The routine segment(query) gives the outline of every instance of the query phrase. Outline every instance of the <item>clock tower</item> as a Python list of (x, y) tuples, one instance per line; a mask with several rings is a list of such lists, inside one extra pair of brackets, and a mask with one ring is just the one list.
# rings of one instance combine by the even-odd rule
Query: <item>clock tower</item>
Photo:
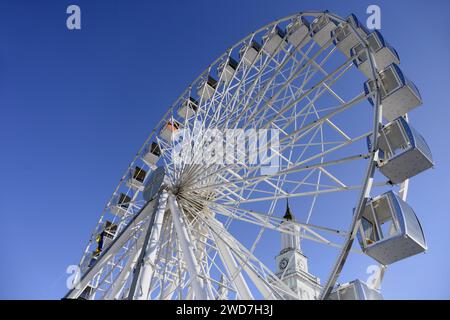
[(295, 292), (298, 294), (299, 298), (304, 300), (315, 299), (319, 297), (321, 291), (320, 280), (308, 272), (308, 260), (301, 250), (300, 243), (300, 231), (299, 227), (295, 222), (295, 218), (290, 209), (289, 202), (287, 202), (286, 211), (280, 226), (283, 229), (287, 232), (282, 232), (281, 239), (282, 245), (280, 253), (276, 257), (277, 270), (276, 275)]

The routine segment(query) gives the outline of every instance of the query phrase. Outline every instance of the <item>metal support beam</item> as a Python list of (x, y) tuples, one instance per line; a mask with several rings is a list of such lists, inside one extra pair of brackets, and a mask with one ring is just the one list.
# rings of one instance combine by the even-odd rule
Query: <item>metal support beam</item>
[(175, 228), (180, 245), (182, 250), (183, 258), (187, 266), (191, 281), (191, 285), (194, 293), (194, 298), (198, 300), (206, 300), (207, 296), (206, 291), (203, 286), (203, 282), (200, 276), (200, 267), (197, 262), (195, 256), (193, 243), (190, 241), (188, 231), (186, 227), (185, 223), (182, 217), (182, 213), (179, 207), (174, 195), (170, 194), (169, 193), (168, 202), (172, 216), (173, 223)]
[[(248, 261), (249, 259), (248, 255), (242, 252), (237, 244), (236, 245), (237, 240), (228, 233), (215, 218), (207, 218), (209, 226), (217, 238), (221, 239), (224, 245), (231, 249), (236, 253), (238, 258), (241, 262), (242, 269), (245, 271), (255, 286), (265, 299), (270, 300), (275, 300), (280, 299), (272, 291), (263, 280), (259, 274), (250, 266)], [(226, 237), (226, 244), (224, 239), (222, 237)]]
[(111, 244), (101, 255), (93, 265), (82, 277), (79, 283), (75, 288), (71, 290), (66, 294), (65, 298), (70, 299), (75, 299), (81, 294), (84, 289), (100, 271), (105, 265), (126, 243), (130, 238), (134, 231), (135, 233), (134, 227), (139, 223), (150, 216), (153, 211), (154, 205), (154, 200), (146, 204), (133, 218), (117, 237), (114, 240)]
[(230, 248), (226, 245), (224, 241), (213, 232), (212, 235), (217, 246), (221, 260), (226, 267), (229, 274), (229, 277), (234, 284), (240, 299), (245, 300), (253, 300), (253, 297), (243, 276), (240, 269), (239, 270), (235, 260), (231, 253)]
[(128, 299), (143, 300), (147, 300), (150, 290), (150, 284), (152, 276), (154, 270), (153, 266), (155, 261), (163, 220), (166, 209), (167, 199), (168, 196), (167, 191), (163, 190), (158, 198), (158, 205), (150, 220), (143, 246), (146, 249), (141, 251), (141, 254), (136, 266), (132, 282), (128, 296)]
[(136, 264), (141, 250), (144, 239), (139, 237), (136, 244), (132, 250), (129, 254), (129, 258), (121, 272), (109, 289), (105, 296), (105, 300), (120, 300), (124, 292), (124, 287), (128, 280), (130, 275)]

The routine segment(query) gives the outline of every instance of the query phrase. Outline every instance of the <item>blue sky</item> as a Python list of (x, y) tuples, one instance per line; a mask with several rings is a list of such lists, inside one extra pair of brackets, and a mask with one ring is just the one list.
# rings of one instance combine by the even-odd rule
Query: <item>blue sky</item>
[[(0, 151), (0, 209), (1, 229), (0, 298), (58, 299), (65, 294), (66, 267), (77, 262), (101, 210), (133, 156), (166, 109), (198, 74), (227, 48), (252, 31), (273, 20), (301, 11), (327, 9), (342, 16), (354, 13), (363, 19), (368, 4), (378, 4), (382, 10), (382, 33), (399, 52), (406, 72), (419, 88), (425, 105), (411, 115), (411, 120), (429, 142), (437, 167), (413, 179), (408, 200), (419, 216), (427, 237), (429, 250), (426, 254), (413, 257), (390, 267), (383, 285), (383, 293), (386, 298), (402, 298), (435, 299), (450, 298), (450, 211), (447, 205), (450, 155), (448, 138), (450, 49), (448, 15), (450, 5), (449, 1), (267, 1), (261, 0), (247, 1), (81, 1), (2, 1), (0, 5)], [(82, 31), (68, 31), (65, 25), (68, 4), (78, 4), (82, 11)]]

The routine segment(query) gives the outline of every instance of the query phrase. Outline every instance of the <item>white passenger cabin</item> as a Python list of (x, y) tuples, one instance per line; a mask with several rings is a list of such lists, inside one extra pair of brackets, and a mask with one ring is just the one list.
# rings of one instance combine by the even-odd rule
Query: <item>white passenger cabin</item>
[(181, 118), (186, 119), (188, 119), (195, 115), (198, 109), (198, 101), (192, 97), (190, 97), (184, 101), (181, 106), (178, 110), (178, 114)]
[(347, 283), (339, 285), (335, 288), (333, 290), (329, 297), (329, 300), (384, 300), (381, 294), (378, 290), (371, 288), (365, 283), (358, 279)]
[(322, 14), (313, 21), (310, 26), (311, 31), (313, 40), (321, 47), (328, 46), (332, 44), (331, 39), (331, 33), (337, 26), (335, 21), (331, 20), (329, 16), (325, 14)]
[(238, 62), (231, 57), (230, 57), (218, 66), (218, 74), (221, 74), (220, 79), (226, 84), (228, 84), (233, 78), (236, 71), (238, 67)]
[(129, 174), (127, 180), (127, 186), (133, 189), (138, 190), (143, 190), (144, 185), (144, 181), (146, 177), (147, 173), (147, 171), (139, 167), (140, 166), (135, 166), (135, 168)]
[(249, 44), (251, 45), (246, 45), (242, 46), (239, 52), (240, 58), (243, 62), (245, 65), (250, 66), (256, 62), (256, 60), (260, 58), (261, 45), (257, 42), (253, 41)]
[(110, 221), (106, 221), (103, 228), (101, 235), (103, 238), (103, 247), (105, 248), (109, 246), (113, 241), (116, 235), (118, 226)]
[[(353, 47), (354, 47), (361, 42), (357, 34), (359, 34), (362, 39), (366, 39), (370, 31), (361, 23), (359, 21), (355, 15), (351, 14), (346, 20), (346, 22), (341, 22), (332, 32), (333, 42), (338, 49), (348, 57), (352, 56), (350, 52)], [(355, 35), (354, 29), (357, 33)]]
[(206, 80), (206, 81), (201, 82), (199, 86), (198, 87), (197, 93), (201, 100), (206, 101), (212, 98), (217, 87), (217, 80), (210, 76), (208, 76)]
[(288, 42), (298, 49), (302, 48), (311, 40), (309, 22), (302, 16), (295, 19), (287, 26)]
[[(375, 62), (375, 66), (377, 71), (383, 70), (388, 66), (394, 63), (399, 65), (400, 61), (397, 51), (385, 41), (381, 33), (375, 30), (369, 34), (366, 38), (366, 40), (373, 55)], [(368, 59), (367, 53), (366, 49), (363, 44), (359, 43), (351, 49), (351, 56), (354, 57), (353, 61), (356, 67), (362, 72), (370, 79), (372, 79), (372, 71), (370, 63)]]
[(422, 229), (419, 221), (412, 208), (391, 190), (368, 202), (363, 214), (358, 235), (359, 242), (364, 252), (375, 260), (384, 265), (388, 265), (395, 262), (426, 251), (427, 247)]
[(171, 142), (178, 130), (182, 128), (181, 124), (177, 121), (173, 119), (171, 119), (163, 126), (160, 132), (159, 137), (165, 141), (167, 142)]
[[(382, 111), (383, 116), (386, 120), (391, 121), (403, 115), (422, 104), (422, 98), (417, 88), (414, 83), (406, 78), (398, 65), (393, 64), (378, 73), (381, 81), (381, 100), (383, 108)], [(365, 92), (369, 95), (368, 100), (372, 105), (375, 105), (375, 82), (372, 80), (368, 80), (364, 85)]]
[(263, 36), (264, 46), (263, 45), (264, 50), (269, 56), (273, 56), (277, 52), (284, 49), (287, 43), (285, 38), (286, 36), (286, 31), (282, 29), (278, 26), (276, 26), (266, 34)]
[[(434, 166), (431, 151), (423, 137), (402, 117), (401, 117), (384, 126), (381, 130), (379, 140), (379, 146), (380, 150), (379, 155), (378, 166), (381, 173), (389, 179), (391, 183), (396, 184), (400, 183)], [(368, 136), (369, 150), (371, 149), (372, 139)]]
[(127, 212), (131, 202), (131, 197), (123, 193), (121, 193), (121, 194), (115, 197), (114, 203), (111, 208), (111, 213), (119, 217), (123, 217)]
[(160, 158), (161, 154), (161, 151), (159, 146), (156, 142), (152, 142), (151, 145), (147, 146), (144, 152), (144, 155), (142, 159), (147, 165), (153, 169)]

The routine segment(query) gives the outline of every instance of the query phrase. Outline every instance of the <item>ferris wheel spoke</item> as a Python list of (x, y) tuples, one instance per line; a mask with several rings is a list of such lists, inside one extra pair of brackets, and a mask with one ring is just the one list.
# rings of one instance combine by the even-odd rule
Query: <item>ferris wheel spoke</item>
[(165, 214), (168, 194), (164, 191), (159, 195), (157, 207), (152, 216), (151, 229), (144, 244), (145, 246), (144, 251), (141, 255), (138, 267), (135, 271), (135, 277), (130, 294), (134, 296), (135, 299), (140, 300), (147, 300), (150, 288), (150, 284), (154, 271), (154, 265), (158, 249), (160, 249), (161, 245), (160, 239), (163, 228), (163, 222)]
[(214, 239), (215, 237), (215, 242), (218, 247), (220, 257), (222, 261), (226, 268), (228, 275), (236, 290), (240, 299), (247, 300), (252, 300), (253, 296), (240, 270), (236, 261), (232, 255), (230, 248), (226, 246), (223, 240), (213, 234)]
[(106, 266), (97, 274), (94, 281), (95, 283), (93, 294), (93, 296), (103, 293), (102, 299), (106, 295), (115, 280), (114, 272), (123, 272), (124, 267), (123, 263), (129, 259), (132, 259), (133, 250), (132, 249), (127, 252), (121, 255), (117, 255), (107, 262)]
[[(299, 234), (288, 230), (284, 230), (277, 222), (277, 218), (271, 216), (265, 215), (263, 216), (268, 217), (265, 221), (255, 221), (255, 219), (251, 217), (246, 217), (242, 215), (238, 215), (227, 210), (214, 211), (218, 214), (225, 216), (260, 227), (281, 233), (292, 235), (299, 235), (302, 240), (307, 240), (312, 241), (319, 244), (326, 245), (333, 248), (338, 249), (343, 249), (343, 244), (332, 241), (328, 239), (324, 236), (320, 234), (313, 230), (313, 228), (318, 229), (325, 230), (329, 232), (331, 231), (331, 229), (318, 226), (313, 226), (309, 224), (295, 222), (292, 224), (299, 226), (303, 233)], [(356, 254), (363, 254), (362, 250), (352, 248), (350, 252)], [(336, 231), (340, 233), (331, 232), (336, 235), (343, 237), (346, 233), (345, 231)]]
[(183, 296), (183, 292), (185, 280), (187, 277), (188, 272), (187, 271), (182, 264), (183, 262), (181, 255), (181, 248), (179, 242), (180, 241), (175, 241), (176, 243), (176, 247), (175, 245), (176, 252), (175, 256), (177, 265), (177, 270), (176, 268), (177, 274), (177, 288), (176, 288), (178, 295), (178, 299), (181, 300)]
[[(127, 263), (130, 265), (126, 268), (123, 268), (119, 276), (123, 280), (118, 281), (119, 285), (117, 293), (110, 296), (109, 298), (117, 299), (120, 294), (123, 298), (127, 298), (131, 294), (133, 297), (134, 293), (130, 293), (130, 291), (135, 289), (128, 287), (126, 290), (124, 287), (128, 281), (128, 286), (132, 286), (132, 277), (130, 277), (130, 270), (127, 268), (131, 268), (135, 269), (140, 257), (142, 260), (142, 256), (144, 253), (140, 250), (134, 254)], [(141, 249), (144, 244), (146, 236), (145, 238), (144, 234), (148, 231), (147, 230), (143, 230), (140, 237), (138, 239)], [(157, 247), (158, 251), (165, 245), (164, 241), (159, 242)], [(157, 234), (158, 230), (152, 230), (152, 234)], [(151, 252), (151, 250), (146, 250), (145, 254)], [(141, 294), (143, 294), (143, 290), (140, 290)], [(156, 223), (158, 225), (158, 218)], [(149, 270), (152, 271), (153, 269)], [(152, 267), (152, 265), (149, 266)]]
[(320, 49), (319, 49), (317, 53), (316, 53), (304, 64), (300, 65), (300, 68), (294, 74), (291, 78), (286, 81), (285, 82), (278, 90), (278, 92), (273, 95), (264, 105), (259, 108), (255, 108), (253, 113), (250, 119), (247, 119), (247, 122), (251, 122), (261, 111), (259, 110), (263, 110), (277, 98), (279, 94), (295, 80), (297, 76), (303, 72), (306, 68), (310, 66), (315, 59), (327, 48), (324, 47)]
[[(310, 220), (314, 211), (315, 205), (318, 198), (318, 195), (314, 195), (309, 209), (308, 214), (306, 221), (308, 224)], [(318, 171), (315, 190), (318, 191), (320, 188), (320, 186), (322, 178), (322, 171), (320, 170)], [(325, 152), (324, 137), (324, 131), (322, 126), (320, 132), (321, 152)], [(323, 164), (324, 162), (324, 157), (320, 157), (320, 163)], [(316, 111), (316, 113), (317, 117), (318, 117), (316, 108), (314, 106), (314, 111)], [(319, 169), (323, 169), (325, 167), (320, 165)], [(296, 187), (293, 191), (294, 192), (298, 191)]]
[[(313, 123), (296, 130), (296, 134), (292, 134), (279, 140), (284, 143), (287, 137), (293, 138), (292, 144), (304, 137), (307, 133), (316, 128), (321, 126), (325, 121), (345, 110), (362, 98), (360, 95), (358, 98), (334, 111), (320, 118)], [(345, 147), (353, 143), (355, 143), (365, 138), (371, 134), (371, 132), (369, 132), (346, 141), (322, 152), (296, 163), (293, 164), (287, 173), (284, 169), (274, 174), (277, 175), (295, 172), (294, 170), (302, 171), (301, 166), (311, 161), (329, 154)], [(216, 174), (220, 173), (228, 169), (227, 167), (220, 167), (215, 171), (210, 173), (203, 178), (197, 180), (199, 183), (205, 181), (208, 177), (212, 177)], [(286, 149), (290, 147), (289, 143), (288, 143), (277, 153), (281, 153)], [(265, 160), (269, 163), (276, 154), (274, 153)], [(247, 169), (251, 172), (252, 171), (260, 170), (256, 167)], [(352, 160), (352, 156), (348, 158), (343, 158), (343, 162), (348, 160)], [(246, 182), (246, 180), (238, 181), (235, 180), (233, 183)], [(366, 158), (362, 155), (358, 155), (357, 158)], [(199, 190), (203, 188), (202, 187), (195, 188)], [(307, 170), (310, 166), (305, 166)], [(273, 177), (274, 175), (269, 175), (269, 177)], [(309, 140), (307, 147), (309, 146)], [(268, 148), (268, 145), (264, 146)], [(337, 163), (340, 163), (339, 159)], [(263, 179), (268, 176), (264, 176)], [(207, 168), (213, 167), (211, 166)]]
[(259, 183), (259, 182), (285, 175), (302, 172), (303, 171), (310, 171), (324, 167), (342, 164), (347, 162), (365, 159), (370, 155), (368, 154), (363, 154), (355, 155), (325, 162), (322, 162), (314, 164), (307, 164), (313, 160), (322, 157), (329, 153), (325, 151), (324, 152), (309, 158), (297, 163), (292, 166), (281, 170), (271, 174), (257, 175), (250, 177), (232, 180), (225, 182), (220, 183), (207, 186), (194, 187), (188, 190), (192, 192), (197, 191), (208, 189), (212, 189), (219, 188), (227, 186), (236, 186), (235, 189), (239, 189), (239, 184), (242, 184), (242, 187), (248, 187)]
[[(282, 152), (278, 152), (277, 155), (278, 155), (285, 159), (282, 154)], [(273, 148), (272, 151), (274, 151)], [(267, 146), (266, 145), (266, 147), (267, 147)]]
[[(273, 295), (267, 287), (265, 283), (254, 274), (254, 270), (250, 268), (245, 268), (244, 264), (241, 268), (235, 267), (233, 269), (233, 264), (237, 262), (232, 255), (232, 251), (235, 255), (236, 253), (234, 249), (227, 243), (221, 238), (221, 234), (219, 233), (208, 224), (207, 224), (210, 228), (211, 232), (215, 235), (216, 242), (221, 251), (223, 255), (223, 261), (229, 269), (234, 271), (234, 280), (236, 288), (240, 297), (245, 297), (243, 296), (252, 297), (251, 293), (247, 291), (248, 286), (243, 278), (241, 273), (244, 268), (249, 275), (255, 285), (265, 298), (273, 298)], [(247, 264), (248, 262), (244, 260), (243, 263)], [(230, 259), (229, 261), (226, 259)], [(229, 255), (228, 257), (227, 252)]]
[(176, 289), (176, 285), (174, 281), (170, 281), (162, 291), (160, 295), (159, 300), (170, 300)]
[[(244, 200), (241, 201), (241, 204), (253, 203), (258, 202), (269, 201), (279, 199), (302, 197), (318, 195), (329, 193), (332, 193), (345, 191), (358, 190), (364, 187), (361, 185), (353, 185), (355, 186), (350, 186), (326, 189), (315, 191), (296, 193), (291, 194), (287, 195), (283, 195), (270, 197), (262, 197)], [(388, 182), (381, 182), (378, 186), (384, 186), (388, 185)], [(225, 204), (229, 204), (233, 202), (225, 202)]]
[(223, 241), (223, 244), (227, 245), (234, 256), (241, 265), (242, 270), (244, 270), (265, 299), (274, 299), (293, 298), (295, 297), (295, 293), (275, 276), (270, 270), (249, 251), (243, 246), (230, 234), (223, 227), (218, 221), (210, 217), (202, 219), (205, 223), (216, 236)]
[[(261, 104), (259, 103), (263, 100), (266, 93), (269, 92), (272, 94), (272, 100), (276, 100), (278, 96), (275, 96), (274, 89), (280, 86), (273, 85), (278, 74), (282, 72), (281, 68), (290, 60), (286, 57), (277, 69), (273, 76), (271, 78), (266, 84), (262, 91), (258, 95), (254, 97), (252, 101), (246, 104), (246, 106), (239, 114), (237, 118), (235, 118), (233, 123), (231, 127), (237, 125), (242, 118), (250, 108), (251, 106)], [(265, 108), (270, 107), (269, 100), (260, 108)], [(302, 74), (300, 73), (305, 69), (297, 67), (298, 73), (297, 71), (296, 75)], [(294, 76), (286, 81), (292, 81), (296, 78)], [(286, 88), (281, 88), (280, 93), (285, 89)], [(285, 86), (287, 87), (290, 85), (288, 84)], [(304, 59), (300, 60), (303, 62)], [(289, 56), (292, 57), (292, 55)]]
[[(331, 118), (343, 112), (349, 108), (355, 105), (364, 99), (366, 95), (362, 94), (347, 103), (341, 106), (334, 111), (327, 114), (319, 118), (313, 122), (307, 125), (305, 125), (294, 131), (290, 134), (284, 137), (280, 138), (280, 144), (283, 144), (284, 142), (288, 142), (288, 139), (293, 139), (293, 142), (297, 141), (308, 133), (312, 130), (322, 125), (326, 121)], [(333, 148), (328, 151), (322, 153), (320, 156), (322, 156), (331, 151), (334, 151), (343, 147), (347, 145), (355, 142), (370, 135), (371, 133), (366, 134), (347, 141), (342, 144), (337, 146)], [(276, 155), (272, 154), (272, 155), (268, 157), (267, 161), (269, 161)], [(289, 143), (287, 143), (285, 148), (289, 148)], [(269, 147), (267, 143), (264, 147)], [(313, 159), (317, 158), (315, 157), (310, 157)]]
[[(255, 220), (261, 222), (270, 221), (275, 225), (279, 224), (285, 220), (285, 219), (264, 213), (258, 212), (254, 210), (250, 210), (239, 207), (236, 207), (232, 205), (228, 205), (221, 203), (210, 203), (209, 206), (216, 208), (219, 210), (222, 208), (228, 212), (232, 215), (241, 215), (250, 219)], [(347, 235), (346, 231), (331, 228), (298, 221), (291, 221), (292, 224), (298, 226), (300, 230), (304, 229), (308, 231), (315, 230), (328, 233), (331, 235), (335, 235), (343, 237)], [(292, 232), (288, 230), (284, 229), (281, 232), (287, 233)], [(223, 214), (223, 212), (219, 212), (215, 211), (219, 214)]]
[[(287, 192), (280, 187), (278, 186), (274, 183), (269, 180), (271, 179), (263, 179), (265, 180), (261, 180), (266, 184), (267, 184), (275, 190), (283, 194), (287, 194)], [(232, 192), (233, 189), (241, 189), (237, 186), (235, 186), (235, 182), (230, 184), (236, 187), (235, 188), (228, 188), (227, 186), (221, 185), (225, 190), (225, 191)], [(267, 191), (262, 189), (258, 190), (256, 188), (253, 190), (264, 193), (269, 193), (267, 192), (274, 193), (271, 191)], [(230, 180), (227, 179), (222, 177), (223, 183), (230, 183)], [(246, 179), (241, 179), (241, 181), (244, 180)], [(235, 194), (233, 191), (233, 195), (235, 195)]]
[[(180, 256), (180, 251), (178, 250), (175, 255), (169, 257), (169, 253), (167, 250), (165, 253), (161, 251), (158, 252), (158, 261), (160, 261), (159, 265), (155, 268), (155, 272), (151, 281), (151, 286), (149, 297), (152, 299), (164, 299), (168, 298), (164, 295), (170, 295), (170, 292), (164, 292), (165, 288), (167, 287), (167, 283), (177, 283), (177, 288), (179, 291), (182, 290), (183, 283), (187, 273), (186, 269), (182, 266), (182, 260)], [(174, 246), (174, 248), (179, 248), (176, 238), (172, 238), (171, 242)], [(181, 292), (179, 292), (179, 297), (183, 296)], [(173, 230), (172, 225), (169, 229)]]
[(107, 291), (105, 292), (104, 297), (105, 300), (119, 299), (122, 293), (122, 291), (130, 274), (136, 263), (145, 237), (139, 237), (129, 254), (129, 257), (127, 261), (122, 270), (117, 278)]
[[(203, 269), (203, 278), (208, 281), (210, 285), (214, 284), (218, 285), (217, 281), (213, 279), (210, 275), (211, 270), (214, 268), (214, 272), (221, 274), (222, 276), (226, 276), (223, 269), (216, 264), (215, 259), (217, 255), (217, 248), (215, 244), (214, 245), (214, 240), (207, 231), (203, 225), (198, 219), (198, 210), (195, 209), (191, 210), (186, 210), (192, 215), (196, 215), (195, 223), (190, 227), (196, 230), (202, 230), (202, 237), (194, 236), (193, 240), (197, 245), (197, 252), (201, 252), (203, 254), (197, 256), (198, 261), (200, 261)], [(215, 289), (211, 286), (210, 294), (215, 295), (213, 292)], [(211, 252), (215, 255), (210, 256)]]
[(172, 249), (177, 246), (177, 238), (173, 236), (173, 226), (171, 222), (167, 220), (166, 225), (167, 232), (163, 233), (167, 235), (165, 241), (169, 245), (160, 247), (157, 254), (157, 261), (160, 261), (156, 266), (150, 282), (150, 292), (149, 297), (152, 299), (161, 299), (165, 288), (168, 282), (175, 282), (182, 283), (182, 274), (185, 270), (184, 266), (182, 266), (182, 259), (180, 255), (180, 251), (176, 251), (174, 256), (172, 250)]
[(182, 215), (176, 201), (172, 195), (169, 195), (168, 200), (173, 219), (173, 223), (183, 252), (183, 257), (188, 268), (195, 297), (197, 299), (203, 300), (207, 298), (205, 291), (204, 285), (202, 279), (200, 275), (201, 271), (194, 254), (194, 248), (192, 244), (189, 239), (188, 229), (185, 227), (185, 223), (182, 219)]
[[(331, 95), (335, 97), (341, 104), (345, 103), (344, 99), (341, 98), (329, 85), (324, 82), (323, 86), (324, 86), (327, 91), (331, 93)], [(314, 60), (313, 65), (315, 68), (326, 76), (330, 75), (325, 71), (322, 66), (329, 57), (327, 57), (319, 64), (315, 61)], [(330, 53), (331, 55), (331, 52)]]
[[(319, 153), (306, 159), (304, 159), (299, 162), (297, 162), (291, 166), (281, 170), (271, 175), (262, 175), (258, 177), (253, 178), (257, 179), (261, 178), (261, 180), (265, 179), (269, 177), (279, 176), (280, 175), (308, 170), (317, 165), (304, 165), (318, 158), (321, 158), (329, 154), (345, 147), (351, 144), (361, 140), (369, 136), (371, 133), (369, 132), (352, 139), (344, 142), (336, 146)], [(337, 164), (353, 160), (359, 159), (363, 159), (367, 158), (367, 155), (360, 154), (362, 155), (351, 156), (328, 162), (328, 165)], [(245, 180), (240, 182), (246, 182)], [(273, 155), (268, 158), (270, 159)], [(257, 170), (258, 168), (253, 169)]]
[(322, 167), (319, 167), (319, 170), (327, 176), (338, 185), (344, 188), (345, 188), (348, 186), (344, 183), (334, 175), (327, 170)]
[[(251, 213), (251, 211), (247, 211), (245, 215), (244, 213), (239, 214), (231, 212), (228, 209), (223, 208), (214, 210), (217, 214), (233, 218), (234, 219), (248, 223), (258, 227), (262, 227), (280, 233), (284, 233), (292, 235), (296, 235), (296, 233), (292, 231), (280, 227), (280, 223), (283, 219), (278, 218), (268, 215)], [(322, 235), (313, 230), (309, 224), (305, 224), (297, 222), (296, 221), (295, 225), (299, 226), (301, 230), (308, 232), (300, 234), (300, 238), (331, 246), (337, 248), (342, 248), (342, 245), (333, 242), (328, 239)], [(346, 233), (341, 231), (336, 231), (332, 234), (342, 236)], [(318, 229), (330, 231), (332, 229), (313, 226), (313, 227)]]
[[(249, 78), (249, 75), (256, 60), (256, 58), (248, 68), (244, 68), (244, 73), (242, 76), (243, 79), (247, 79), (247, 81), (251, 83), (250, 90), (248, 89), (242, 91), (245, 93), (249, 93), (253, 92), (254, 87), (256, 87), (258, 82), (258, 77), (260, 77), (264, 72), (267, 65), (267, 62), (264, 66), (264, 68), (261, 68), (256, 74), (254, 79), (250, 76)], [(232, 111), (231, 114), (234, 112), (235, 108), (240, 105), (239, 104), (237, 99), (238, 94), (240, 93), (242, 88), (245, 83), (241, 80), (239, 80), (237, 88), (234, 92), (233, 96), (231, 98), (229, 103), (230, 103)], [(239, 70), (242, 66), (242, 60), (238, 63), (237, 70)], [(250, 44), (253, 40), (253, 36), (249, 41)], [(237, 73), (238, 72), (236, 72), (232, 80), (234, 80)], [(249, 47), (250, 46), (247, 46), (247, 51)]]
[[(169, 241), (168, 239), (169, 244), (166, 249), (159, 252), (160, 259), (160, 263), (156, 269), (151, 280), (150, 293), (149, 295), (150, 299), (165, 299), (165, 295), (168, 294), (167, 289), (176, 283), (180, 281), (178, 277), (181, 276), (178, 270), (178, 263), (180, 259), (173, 255), (173, 249), (172, 245), (175, 240), (173, 236)], [(172, 227), (170, 233), (172, 236)]]
[[(292, 100), (288, 103), (280, 108), (280, 109), (270, 121), (268, 121), (268, 124), (272, 123), (277, 120), (280, 116), (303, 100), (306, 97), (314, 91), (318, 89), (322, 86), (326, 85), (326, 81), (331, 80), (330, 84), (335, 82), (345, 74), (351, 65), (351, 59), (342, 64), (329, 74), (320, 81), (307, 90), (305, 91), (303, 90), (306, 85), (314, 76), (315, 72), (307, 78), (303, 82), (301, 87), (296, 91), (300, 93), (300, 97), (293, 96)], [(250, 120), (249, 118), (248, 121), (249, 122), (267, 110), (264, 105), (262, 108), (255, 109)], [(271, 104), (275, 100), (273, 97), (265, 104)], [(286, 81), (286, 87), (290, 82), (291, 81)], [(282, 94), (279, 90), (277, 94)], [(313, 63), (311, 59), (309, 62)]]
[[(301, 87), (297, 89), (295, 93), (289, 99), (286, 103), (281, 104), (279, 109), (270, 120), (267, 121), (266, 128), (273, 123), (286, 112), (294, 108), (301, 102), (311, 94), (316, 92), (314, 97), (303, 109), (300, 114), (307, 108), (312, 104), (326, 92), (326, 86), (330, 87), (332, 85), (338, 80), (345, 75), (351, 66), (351, 64), (344, 64), (339, 67), (332, 72), (327, 76), (305, 91), (304, 89), (306, 84), (314, 77), (310, 76), (304, 79)], [(264, 115), (263, 117), (260, 119), (265, 119)], [(262, 110), (262, 111), (266, 112), (266, 110)], [(262, 112), (258, 112), (258, 114)]]
[[(264, 128), (269, 128), (273, 123), (279, 119), (281, 115), (296, 107), (296, 106), (311, 94), (316, 92), (314, 98), (308, 103), (303, 108), (300, 112), (300, 114), (316, 101), (327, 91), (326, 88), (320, 88), (327, 82), (325, 81), (331, 80), (328, 84), (328, 86), (334, 84), (338, 80), (350, 69), (351, 65), (349, 64), (342, 64), (341, 66), (313, 86), (309, 89), (305, 91), (299, 89), (300, 93), (301, 93), (299, 97), (295, 97), (290, 102), (280, 106), (280, 110), (277, 111), (270, 119), (266, 120), (264, 116), (260, 118), (264, 120)], [(350, 101), (346, 104), (341, 104), (341, 106), (347, 105), (351, 106), (363, 100), (366, 96), (362, 97), (361, 96), (354, 98), (354, 101)], [(289, 120), (285, 125), (287, 128), (296, 118)], [(340, 71), (342, 71), (335, 78), (331, 78)]]
[[(293, 57), (293, 53), (289, 53), (289, 55), (286, 55), (277, 68), (271, 77), (266, 83), (264, 87), (259, 94), (254, 97), (252, 101), (248, 102), (237, 118), (236, 118), (231, 126), (232, 127), (240, 121), (241, 115), (244, 115), (246, 111), (250, 109), (250, 106), (257, 105), (261, 102), (262, 98), (269, 89), (271, 85), (283, 68), (289, 61)], [(304, 71), (302, 63), (307, 59), (303, 57), (297, 65), (298, 66), (302, 66), (297, 68), (298, 72), (294, 74), (297, 75)], [(295, 75), (289, 80), (292, 81), (295, 79)]]
[(163, 300), (170, 298), (171, 294), (176, 286), (175, 284), (178, 282), (179, 273), (177, 272), (178, 264), (177, 265), (178, 260), (173, 255), (173, 251), (172, 240), (170, 247), (169, 245), (170, 250), (167, 250), (165, 254), (165, 261), (164, 266), (160, 269), (162, 269), (162, 274), (159, 278), (160, 282), (160, 290), (159, 295), (156, 299)]
[[(250, 251), (252, 254), (255, 250), (263, 235), (265, 231), (265, 228), (260, 228), (260, 229), (250, 249)], [(273, 201), (272, 202), (267, 213), (268, 216), (273, 216), (276, 204), (277, 204), (278, 199)], [(282, 177), (279, 177), (277, 179), (277, 185), (279, 185), (283, 182)], [(276, 190), (274, 194), (280, 194)], [(256, 187), (256, 184), (255, 186), (253, 189), (257, 188)], [(283, 177), (284, 179), (285, 177), (285, 176)]]
[[(123, 291), (123, 299), (135, 299), (136, 293), (136, 289), (134, 286), (134, 279), (136, 276), (136, 270), (139, 264), (139, 259), (142, 259), (141, 255), (137, 257), (136, 265), (134, 265), (133, 272), (132, 276), (127, 279), (126, 286)], [(155, 264), (152, 271), (149, 282), (149, 297), (151, 297), (151, 293), (155, 285), (154, 281), (158, 277), (159, 273), (159, 265)], [(160, 249), (167, 244), (161, 238), (161, 243), (158, 247), (157, 253), (156, 255), (157, 259), (160, 259), (162, 250)], [(143, 291), (138, 291), (137, 294), (142, 296), (144, 295)], [(143, 300), (147, 298), (142, 298)]]

